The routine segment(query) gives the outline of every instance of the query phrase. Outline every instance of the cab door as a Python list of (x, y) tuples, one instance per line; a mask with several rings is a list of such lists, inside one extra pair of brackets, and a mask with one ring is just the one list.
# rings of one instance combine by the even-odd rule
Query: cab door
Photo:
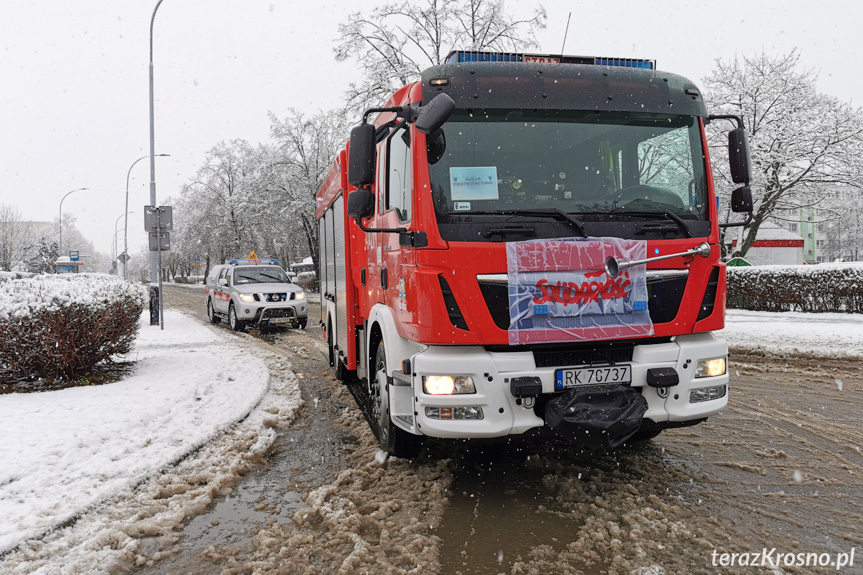
[[(383, 185), (379, 200), (381, 227), (410, 229), (413, 216), (413, 174), (410, 124), (401, 121), (391, 132), (382, 147), (385, 152), (380, 172), (380, 181)], [(403, 323), (412, 323), (416, 312), (415, 299), (414, 273), (416, 263), (415, 248), (401, 246), (399, 234), (395, 233), (381, 234), (381, 265), (382, 301), (392, 308), (396, 317)]]
[(233, 271), (229, 268), (223, 268), (216, 280), (216, 284), (214, 288), (214, 308), (220, 313), (227, 314), (228, 310), (228, 304), (230, 298), (227, 285), (221, 285), (222, 280), (228, 280), (229, 272)]

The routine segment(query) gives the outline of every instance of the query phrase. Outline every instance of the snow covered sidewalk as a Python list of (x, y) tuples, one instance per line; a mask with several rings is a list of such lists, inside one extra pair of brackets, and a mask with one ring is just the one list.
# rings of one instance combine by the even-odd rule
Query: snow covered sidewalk
[(131, 488), (210, 441), (215, 435), (248, 415), (268, 390), (270, 373), (263, 359), (187, 316), (167, 309), (165, 331), (142, 320), (137, 346), (128, 359), (137, 361), (130, 376), (112, 384), (39, 393), (0, 395), (0, 524), (0, 554), (25, 540), (46, 533), (126, 488)]
[(828, 357), (863, 356), (863, 315), (856, 314), (783, 312), (779, 313), (729, 309), (726, 314), (726, 328), (717, 334), (727, 340), (729, 347), (739, 347), (749, 349), (761, 349), (769, 353), (802, 353)]

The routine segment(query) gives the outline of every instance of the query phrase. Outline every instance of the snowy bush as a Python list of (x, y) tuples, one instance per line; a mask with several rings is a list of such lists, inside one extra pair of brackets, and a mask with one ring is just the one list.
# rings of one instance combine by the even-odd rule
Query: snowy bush
[(70, 378), (87, 374), (98, 364), (110, 360), (111, 356), (129, 352), (137, 334), (138, 322), (145, 300), (145, 293), (142, 287), (112, 276), (97, 274), (78, 274), (44, 275), (0, 282), (0, 383), (14, 383), (41, 379)]
[(825, 264), (810, 266), (779, 266), (727, 267), (727, 307), (732, 308), (776, 312), (785, 311), (863, 313), (863, 264), (846, 263), (842, 264)]

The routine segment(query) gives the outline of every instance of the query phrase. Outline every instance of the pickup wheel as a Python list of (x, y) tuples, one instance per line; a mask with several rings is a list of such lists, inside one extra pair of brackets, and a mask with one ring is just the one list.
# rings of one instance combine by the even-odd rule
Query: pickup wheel
[(382, 340), (378, 345), (375, 356), (375, 376), (370, 385), (370, 397), (371, 419), (373, 427), (379, 441), (380, 448), (395, 457), (411, 459), (418, 455), (424, 443), (424, 438), (409, 433), (393, 425), (390, 418), (386, 370), (386, 354)]
[(307, 325), (307, 319), (302, 319), (298, 321), (298, 327), (301, 329), (305, 329)]
[(236, 315), (235, 307), (232, 302), (229, 307), (228, 320), (229, 326), (232, 331), (238, 331), (242, 330), (243, 326), (243, 322), (238, 319)]
[(211, 324), (217, 324), (222, 320), (216, 314), (214, 310), (211, 297), (207, 299), (207, 313), (208, 319)]

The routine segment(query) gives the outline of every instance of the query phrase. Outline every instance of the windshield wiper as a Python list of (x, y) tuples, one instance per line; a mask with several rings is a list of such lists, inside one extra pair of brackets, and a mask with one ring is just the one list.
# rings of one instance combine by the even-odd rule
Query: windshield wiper
[(640, 217), (662, 217), (675, 223), (681, 231), (685, 233), (687, 237), (692, 237), (692, 233), (687, 223), (678, 215), (666, 209), (644, 210), (636, 210), (632, 211), (628, 210), (618, 209), (608, 213), (611, 213), (625, 215), (630, 215)]
[(557, 208), (551, 208), (549, 209), (532, 209), (496, 210), (476, 211), (457, 213), (451, 213), (451, 215), (504, 215), (527, 216), (549, 216), (566, 221), (571, 224), (582, 237), (588, 237), (582, 222), (571, 215)]

